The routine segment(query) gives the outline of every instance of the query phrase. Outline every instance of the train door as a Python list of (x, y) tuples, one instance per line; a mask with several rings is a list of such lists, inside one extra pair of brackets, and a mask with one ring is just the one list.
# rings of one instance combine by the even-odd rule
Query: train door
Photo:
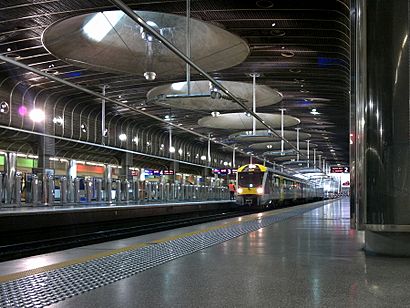
[(285, 181), (283, 177), (279, 177), (279, 200), (280, 202), (284, 202), (285, 198), (285, 194), (286, 186)]
[(279, 200), (279, 192), (280, 188), (279, 184), (279, 180), (278, 176), (277, 176), (273, 174), (273, 199), (278, 200)]

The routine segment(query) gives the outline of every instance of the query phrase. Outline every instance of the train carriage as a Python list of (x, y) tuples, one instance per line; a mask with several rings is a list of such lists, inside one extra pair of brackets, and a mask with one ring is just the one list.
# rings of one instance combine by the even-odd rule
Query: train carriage
[(294, 204), (323, 199), (323, 194), (312, 184), (297, 178), (259, 164), (248, 164), (238, 168), (237, 177), (237, 196), (236, 201), (239, 206), (248, 206), (254, 208), (264, 208), (285, 205)]

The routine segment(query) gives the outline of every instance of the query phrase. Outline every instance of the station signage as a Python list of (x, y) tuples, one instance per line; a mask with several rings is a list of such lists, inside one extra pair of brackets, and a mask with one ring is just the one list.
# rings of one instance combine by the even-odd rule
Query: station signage
[(350, 181), (348, 180), (349, 181), (342, 182), (342, 187), (350, 187)]
[(331, 167), (330, 170), (331, 173), (350, 173), (350, 168), (348, 167)]
[(216, 174), (225, 175), (235, 174), (237, 173), (237, 169), (225, 168), (220, 169), (214, 168), (213, 170), (212, 168), (212, 173)]
[(170, 175), (174, 175), (174, 170), (159, 170), (145, 169), (144, 172), (146, 176), (153, 176)]

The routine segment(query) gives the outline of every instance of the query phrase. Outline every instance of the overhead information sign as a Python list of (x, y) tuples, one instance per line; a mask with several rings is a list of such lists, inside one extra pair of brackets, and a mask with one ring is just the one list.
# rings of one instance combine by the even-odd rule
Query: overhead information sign
[(145, 173), (146, 176), (153, 176), (170, 175), (174, 175), (174, 170), (155, 170), (145, 169), (144, 173)]
[(330, 170), (331, 173), (350, 173), (350, 168), (348, 167), (331, 167)]
[(231, 174), (235, 174), (237, 173), (237, 169), (225, 168), (221, 168), (223, 169), (212, 169), (212, 172), (215, 174), (227, 175)]

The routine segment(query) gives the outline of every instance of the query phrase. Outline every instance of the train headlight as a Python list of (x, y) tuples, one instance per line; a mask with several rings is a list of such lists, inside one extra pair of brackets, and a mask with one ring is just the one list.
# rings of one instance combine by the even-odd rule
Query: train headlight
[(243, 189), (242, 188), (238, 188), (237, 192), (240, 194), (244, 193), (243, 192)]
[(258, 187), (256, 191), (257, 191), (257, 194), (263, 194), (264, 192), (263, 188), (262, 187)]

